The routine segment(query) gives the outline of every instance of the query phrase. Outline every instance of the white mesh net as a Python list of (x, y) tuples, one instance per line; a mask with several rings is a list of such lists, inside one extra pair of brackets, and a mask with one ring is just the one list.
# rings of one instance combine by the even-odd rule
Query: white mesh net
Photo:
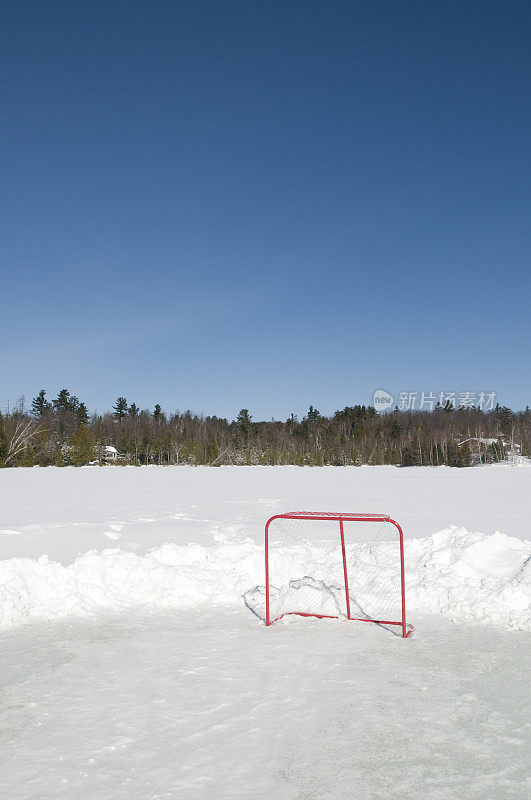
[[(272, 622), (287, 614), (300, 614), (348, 617), (339, 519), (330, 514), (328, 519), (277, 518), (270, 524), (268, 553), (269, 569), (269, 618)], [(401, 623), (402, 609), (399, 532), (393, 524), (374, 514), (370, 522), (343, 518), (343, 524), (351, 619)], [(265, 619), (265, 591), (255, 596), (255, 613)]]

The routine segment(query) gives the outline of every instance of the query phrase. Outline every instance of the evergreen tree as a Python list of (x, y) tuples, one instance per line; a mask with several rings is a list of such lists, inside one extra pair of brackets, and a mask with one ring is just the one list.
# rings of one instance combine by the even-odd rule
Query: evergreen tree
[(248, 409), (241, 409), (237, 417), (237, 423), (240, 428), (244, 434), (245, 438), (248, 439), (250, 435), (251, 431), (252, 416), (249, 413)]
[(316, 409), (314, 409), (312, 405), (310, 405), (308, 413), (307, 418), (309, 422), (315, 422), (320, 419), (321, 416), (319, 411)]
[(455, 466), (462, 467), (470, 467), (472, 459), (470, 447), (468, 442), (465, 442), (458, 450), (458, 455), (456, 461)]
[(219, 449), (215, 441), (211, 440), (207, 443), (205, 456), (207, 464), (212, 465), (213, 462), (216, 462), (219, 456)]
[(102, 416), (98, 416), (96, 422), (95, 426), (92, 426), (92, 430), (94, 430), (94, 435), (96, 443), (101, 447), (105, 445), (106, 439), (105, 425)]
[(41, 417), (52, 408), (52, 404), (45, 399), (46, 391), (42, 388), (39, 393), (32, 401), (32, 409), (31, 413), (37, 417)]
[(139, 412), (139, 409), (134, 402), (128, 407), (128, 412), (129, 416), (134, 417), (138, 416)]
[(410, 440), (402, 450), (402, 458), (401, 463), (403, 467), (412, 466), (416, 466), (420, 465), (419, 456), (419, 452), (417, 444), (414, 440)]
[(507, 437), (511, 436), (513, 428), (515, 425), (516, 417), (510, 408), (497, 404), (495, 410), (500, 429), (503, 435)]
[(55, 450), (54, 461), (54, 465), (57, 467), (63, 467), (66, 465), (65, 464), (61, 447), (57, 445)]
[(95, 456), (94, 443), (92, 435), (89, 429), (84, 425), (80, 425), (76, 433), (72, 435), (69, 441), (69, 453), (72, 463), (76, 466), (81, 466), (90, 461), (94, 460)]
[(65, 388), (59, 392), (57, 396), (53, 401), (53, 407), (56, 409), (67, 410), (71, 408), (70, 401), (70, 392)]
[(31, 467), (35, 466), (36, 462), (35, 453), (33, 448), (31, 444), (28, 444), (19, 458), (18, 466), (27, 467)]
[(120, 420), (126, 415), (127, 411), (127, 401), (125, 397), (118, 397), (114, 406), (113, 407), (114, 411), (113, 415), (115, 419)]
[(391, 439), (396, 440), (400, 438), (401, 434), (401, 427), (397, 419), (393, 419), (389, 428), (389, 435)]
[(78, 425), (87, 425), (89, 420), (89, 413), (87, 408), (84, 403), (80, 403), (77, 408), (75, 412)]
[(153, 414), (153, 418), (158, 421), (162, 421), (165, 417), (164, 413), (163, 413), (161, 405), (157, 403), (155, 406)]

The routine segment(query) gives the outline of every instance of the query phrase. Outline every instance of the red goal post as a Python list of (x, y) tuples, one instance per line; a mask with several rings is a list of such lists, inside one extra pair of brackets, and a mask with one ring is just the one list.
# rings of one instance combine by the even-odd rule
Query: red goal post
[[(370, 513), (315, 512), (301, 511), (278, 514), (268, 519), (265, 528), (265, 622), (267, 626), (288, 615), (336, 619), (343, 615), (349, 620), (372, 622), (377, 624), (400, 626), (402, 638), (408, 638), (413, 632), (413, 626), (406, 623), (404, 549), (403, 532), (399, 523), (387, 515)], [(271, 524), (278, 520), (289, 521), (328, 523), (337, 526), (337, 534), (330, 532), (340, 548), (339, 558), (342, 563), (341, 590), (344, 594), (344, 608), (346, 613), (328, 613), (320, 613), (310, 610), (292, 610), (279, 608), (272, 612), (271, 605), (271, 590), (280, 591), (271, 581), (271, 546), (277, 544), (270, 532)], [(349, 563), (350, 561), (351, 587), (357, 581), (352, 569), (356, 564), (356, 556), (352, 551), (352, 547), (364, 548), (381, 547), (384, 543), (393, 548), (391, 562), (393, 593), (396, 598), (394, 618), (386, 618), (386, 614), (379, 614), (378, 602), (369, 603), (370, 611), (362, 616), (357, 616), (352, 613), (352, 605), (361, 606), (352, 597), (349, 588)], [(351, 544), (351, 553), (347, 552), (348, 546), (345, 541), (345, 533), (353, 529), (360, 530), (360, 523), (381, 524), (373, 533), (381, 533), (383, 525), (393, 526), (389, 532), (390, 538), (380, 542), (376, 539), (364, 538), (356, 544)], [(296, 581), (290, 580), (289, 585), (299, 589), (305, 583), (321, 584), (327, 593), (332, 589), (337, 592), (338, 586), (329, 587), (322, 581), (306, 576)], [(378, 549), (375, 563), (372, 559), (372, 574), (376, 583), (375, 598), (379, 599), (384, 596), (385, 584), (378, 588)], [(298, 544), (302, 541), (291, 536), (282, 540), (283, 545), (288, 541), (290, 545)], [(389, 554), (385, 552), (387, 556), (387, 571), (389, 574)], [(277, 564), (283, 559), (280, 554), (277, 558)], [(339, 571), (333, 576), (339, 578)]]

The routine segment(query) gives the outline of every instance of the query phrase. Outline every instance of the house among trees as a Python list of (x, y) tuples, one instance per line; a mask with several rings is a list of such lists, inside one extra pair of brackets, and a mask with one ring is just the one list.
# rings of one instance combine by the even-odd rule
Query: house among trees
[(123, 457), (113, 445), (107, 445), (102, 447), (99, 455), (100, 460), (106, 463), (114, 463), (119, 459)]
[(471, 463), (485, 463), (507, 459), (511, 460), (520, 455), (521, 448), (519, 444), (512, 442), (506, 442), (499, 438), (487, 437), (470, 437), (458, 443), (458, 447), (460, 450), (467, 448), (470, 454)]

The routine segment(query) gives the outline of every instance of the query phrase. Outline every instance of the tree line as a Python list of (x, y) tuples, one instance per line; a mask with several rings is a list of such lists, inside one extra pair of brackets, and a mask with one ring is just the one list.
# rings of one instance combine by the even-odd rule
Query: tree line
[[(42, 388), (27, 409), (23, 397), (10, 412), (0, 414), (0, 467), (81, 465), (92, 462), (143, 465), (292, 465), (305, 466), (381, 464), (410, 466), (443, 465), (462, 467), (505, 460), (511, 453), (531, 457), (531, 411), (513, 412), (509, 407), (497, 405), (491, 410), (438, 405), (431, 411), (394, 411), (380, 415), (372, 406), (359, 405), (348, 406), (327, 417), (312, 406), (300, 421), (293, 413), (287, 420), (255, 421), (247, 409), (241, 409), (235, 420), (189, 412), (167, 414), (158, 403), (153, 410), (142, 410), (122, 396), (118, 397), (110, 412), (90, 415), (86, 405), (64, 388), (50, 401)], [(107, 449), (110, 445), (116, 449), (109, 458)]]

